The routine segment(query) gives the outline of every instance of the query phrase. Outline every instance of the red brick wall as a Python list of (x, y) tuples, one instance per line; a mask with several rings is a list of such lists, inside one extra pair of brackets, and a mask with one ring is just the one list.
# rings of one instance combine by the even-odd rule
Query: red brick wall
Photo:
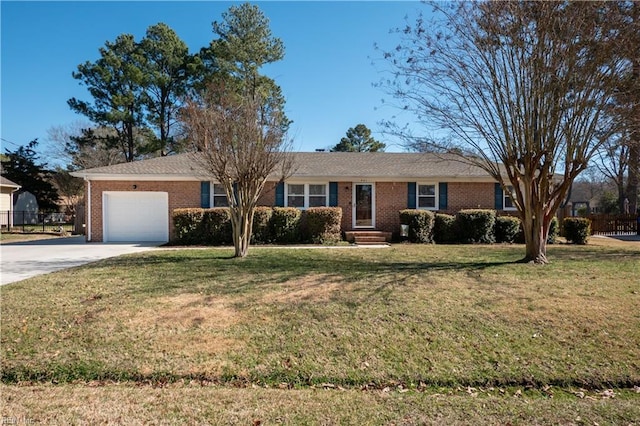
[[(171, 218), (173, 210), (177, 208), (200, 207), (200, 181), (177, 182), (173, 181), (91, 181), (91, 240), (98, 242), (103, 240), (102, 207), (103, 191), (157, 191), (168, 192), (169, 197), (170, 239), (175, 235)], [(376, 229), (391, 232), (399, 232), (399, 211), (407, 207), (407, 182), (376, 182), (375, 186), (376, 202)], [(465, 183), (449, 182), (448, 187), (448, 204), (447, 213), (454, 213), (461, 209), (474, 208), (494, 209), (494, 183)], [(353, 182), (338, 182), (338, 207), (343, 209), (342, 224), (342, 230), (353, 230), (352, 217), (352, 200)], [(275, 202), (275, 192), (276, 182), (267, 182), (258, 203), (263, 206), (273, 206)], [(133, 190), (133, 184), (138, 187)]]
[[(200, 181), (187, 181), (183, 182), (169, 181), (91, 181), (91, 241), (98, 242), (103, 241), (102, 204), (104, 191), (159, 191), (168, 193), (169, 211), (169, 233), (171, 239), (175, 233), (172, 218), (172, 211), (177, 208), (200, 207)], [(89, 209), (87, 205), (86, 211), (88, 215)], [(88, 194), (86, 186), (84, 192)], [(136, 184), (136, 190), (132, 187)]]
[(267, 206), (271, 207), (275, 205), (275, 189), (278, 183), (274, 181), (267, 181), (260, 196), (258, 200), (258, 206)]
[(448, 206), (447, 210), (451, 212), (456, 212), (462, 209), (473, 209), (477, 208), (486, 209), (495, 209), (495, 188), (494, 183), (473, 183), (451, 182), (448, 185)]
[(342, 209), (342, 220), (341, 224), (342, 230), (351, 230), (352, 228), (352, 184), (351, 182), (338, 182), (338, 205), (336, 205)]
[(407, 192), (408, 188), (407, 182), (379, 182), (375, 184), (376, 196), (376, 229), (389, 232), (399, 232), (400, 225), (399, 216), (399, 211), (407, 208), (408, 196)]

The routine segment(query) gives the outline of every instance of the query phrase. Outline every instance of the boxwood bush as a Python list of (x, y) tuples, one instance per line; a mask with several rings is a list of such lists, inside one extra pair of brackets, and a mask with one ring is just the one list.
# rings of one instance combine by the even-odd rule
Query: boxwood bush
[(500, 216), (496, 217), (495, 224), (495, 239), (497, 243), (514, 243), (516, 240), (521, 229), (521, 222), (518, 217), (510, 216)]
[(591, 231), (590, 224), (591, 226), (591, 222), (588, 218), (574, 217), (568, 217), (563, 220), (562, 228), (564, 236), (568, 242), (575, 244), (586, 244)]
[(400, 223), (409, 226), (409, 241), (413, 243), (432, 243), (433, 241), (434, 213), (428, 210), (406, 209), (400, 211)]
[(271, 219), (271, 233), (274, 242), (281, 244), (300, 242), (302, 240), (301, 229), (301, 219), (302, 213), (299, 209), (292, 207), (274, 207)]
[(270, 223), (273, 215), (273, 209), (270, 207), (259, 206), (255, 208), (252, 229), (251, 244), (267, 244), (272, 242), (272, 236)]
[(456, 230), (457, 227), (456, 222), (456, 217), (450, 214), (436, 213), (433, 225), (433, 240), (438, 244), (458, 243), (458, 234)]
[(559, 234), (559, 223), (558, 218), (554, 216), (551, 221), (548, 235), (547, 239), (547, 243), (550, 244), (554, 244), (557, 242), (557, 238)]
[(201, 225), (201, 230), (204, 244), (213, 245), (228, 245), (233, 243), (232, 236), (232, 226), (230, 218), (230, 212), (228, 208), (219, 207), (217, 208), (205, 209), (203, 215)]
[(198, 244), (204, 242), (200, 230), (200, 223), (201, 225), (204, 210), (201, 208), (182, 208), (180, 209), (175, 209), (172, 214), (174, 225), (176, 240), (175, 242), (181, 244)]
[(303, 215), (304, 217), (306, 239), (311, 242), (317, 244), (322, 244), (335, 243), (341, 240), (341, 231), (342, 209), (337, 207), (313, 207), (306, 210)]
[(476, 209), (460, 210), (456, 216), (457, 229), (462, 243), (495, 243), (495, 228), (496, 214), (495, 210)]

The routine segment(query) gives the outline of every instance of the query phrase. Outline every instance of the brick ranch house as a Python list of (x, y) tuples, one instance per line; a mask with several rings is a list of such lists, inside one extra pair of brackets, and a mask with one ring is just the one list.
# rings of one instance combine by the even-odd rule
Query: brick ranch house
[[(437, 212), (454, 213), (462, 209), (473, 208), (495, 209), (499, 211), (514, 210), (509, 196), (504, 193), (500, 185), (484, 171), (456, 160), (454, 156), (437, 154), (407, 153), (294, 152), (294, 173), (284, 182), (268, 181), (260, 199), (259, 205), (303, 208), (318, 206), (337, 206), (343, 209), (342, 231), (375, 230), (396, 233), (400, 230), (399, 211), (408, 208), (428, 209)], [(212, 180), (192, 154), (180, 154), (134, 162), (83, 170), (72, 174), (85, 180), (87, 241), (98, 242), (137, 241), (169, 241), (173, 236), (172, 210), (179, 208), (225, 206), (226, 200), (222, 187)]]

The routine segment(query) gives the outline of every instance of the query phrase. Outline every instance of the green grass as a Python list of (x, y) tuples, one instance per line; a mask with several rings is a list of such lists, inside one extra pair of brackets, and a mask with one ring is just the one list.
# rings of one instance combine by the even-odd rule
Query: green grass
[(5, 232), (0, 232), (0, 244), (5, 244), (19, 242), (35, 241), (40, 240), (55, 238), (60, 238), (64, 236), (59, 233), (50, 232), (50, 233), (35, 232), (23, 233), (13, 232), (9, 233)]
[[(461, 405), (500, 407), (494, 418), (513, 421), (512, 410), (523, 411), (525, 406), (504, 394), (520, 390), (544, 407), (555, 422), (570, 423), (581, 408), (604, 424), (639, 418), (638, 395), (632, 391), (640, 382), (640, 245), (631, 242), (617, 246), (552, 246), (549, 250), (550, 266), (521, 265), (522, 246), (434, 246), (398, 245), (383, 250), (254, 248), (247, 259), (232, 259), (230, 249), (168, 250), (116, 258), (2, 287), (2, 380), (18, 397), (24, 389), (16, 384), (58, 383), (75, 392), (91, 392), (82, 383), (120, 383), (160, 385), (207, 382), (250, 402), (267, 390), (254, 393), (251, 387), (289, 389), (291, 405), (304, 394), (310, 405), (322, 411), (325, 388), (355, 404), (371, 404), (371, 410), (392, 410), (372, 423), (386, 423), (405, 415), (417, 424), (435, 394), (449, 395)], [(360, 423), (343, 411), (326, 420), (330, 423)], [(602, 406), (598, 391), (614, 388), (618, 397)], [(554, 389), (556, 399), (564, 394), (567, 401), (551, 403), (546, 389)], [(578, 391), (593, 395), (593, 401), (578, 400), (573, 393)], [(483, 403), (468, 400), (467, 389), (472, 387)], [(54, 398), (60, 388), (44, 386), (44, 392)], [(531, 409), (520, 421), (529, 424), (536, 412)], [(218, 392), (197, 386), (203, 393)], [(444, 410), (456, 422), (455, 412)], [(294, 425), (300, 418), (287, 417)]]

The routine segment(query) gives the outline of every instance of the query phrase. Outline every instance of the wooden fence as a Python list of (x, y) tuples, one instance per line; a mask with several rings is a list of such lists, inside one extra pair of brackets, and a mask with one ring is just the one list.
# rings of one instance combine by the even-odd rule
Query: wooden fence
[(640, 235), (639, 229), (638, 229), (640, 217), (634, 214), (596, 214), (587, 216), (591, 221), (591, 226), (592, 234), (603, 234), (624, 235), (635, 234)]

